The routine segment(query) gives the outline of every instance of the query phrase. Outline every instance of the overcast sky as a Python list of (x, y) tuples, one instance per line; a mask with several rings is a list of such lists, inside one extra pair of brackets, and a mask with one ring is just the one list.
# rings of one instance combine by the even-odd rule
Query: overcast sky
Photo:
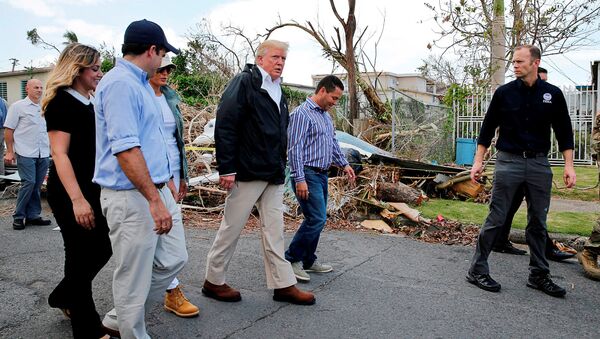
[[(186, 36), (203, 18), (208, 18), (218, 32), (219, 25), (228, 24), (243, 28), (245, 33), (251, 36), (257, 33), (264, 33), (266, 27), (270, 27), (281, 17), (284, 21), (294, 19), (300, 22), (318, 20), (328, 35), (333, 35), (333, 26), (336, 22), (331, 13), (328, 1), (322, 0), (181, 0), (161, 1), (135, 0), (124, 1), (106, 0), (0, 0), (0, 21), (3, 27), (2, 48), (0, 52), (0, 71), (10, 71), (12, 66), (10, 59), (15, 58), (19, 60), (16, 70), (29, 66), (43, 66), (55, 61), (59, 53), (33, 46), (26, 38), (26, 31), (35, 28), (46, 41), (59, 45), (63, 40), (62, 35), (67, 29), (76, 32), (80, 42), (97, 46), (103, 42), (114, 47), (119, 51), (125, 29), (130, 22), (144, 18), (154, 21), (163, 27), (170, 43), (177, 47), (186, 47)], [(430, 14), (421, 1), (377, 0), (358, 0), (356, 12), (359, 28), (367, 27), (367, 36), (372, 36), (367, 45), (370, 49), (381, 32), (384, 15), (386, 22), (377, 55), (377, 70), (398, 73), (415, 73), (417, 68), (430, 53), (426, 46), (435, 36)], [(283, 81), (302, 84), (311, 84), (311, 74), (327, 73), (331, 71), (331, 63), (324, 60), (319, 46), (309, 38), (307, 34), (296, 29), (288, 28), (276, 32), (273, 37), (291, 43)], [(590, 84), (590, 61), (600, 60), (600, 46), (559, 56), (543, 59), (542, 64), (550, 70), (551, 83), (561, 85)], [(346, 1), (338, 0), (341, 16), (346, 14)]]

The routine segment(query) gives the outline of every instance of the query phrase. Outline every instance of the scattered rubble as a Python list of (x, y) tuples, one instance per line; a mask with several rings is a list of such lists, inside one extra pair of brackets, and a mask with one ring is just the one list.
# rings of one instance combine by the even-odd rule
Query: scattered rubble
[[(358, 176), (354, 185), (349, 184), (341, 172), (334, 170), (330, 171), (327, 227), (331, 229), (372, 229), (387, 233), (394, 233), (412, 237), (423, 241), (467, 245), (473, 242), (479, 232), (477, 226), (465, 226), (453, 221), (423, 219), (415, 208), (431, 197), (459, 197), (485, 200), (485, 183), (471, 183), (468, 172), (456, 166), (443, 166), (398, 158), (394, 155), (346, 133), (337, 131), (337, 139), (347, 155)], [(182, 111), (185, 123), (190, 185), (189, 192), (182, 206), (185, 219), (212, 228), (218, 228), (222, 214), (227, 192), (219, 188), (214, 153), (214, 120), (216, 107), (210, 106), (198, 111), (191, 107), (182, 104)], [(291, 188), (290, 179), (288, 175), (284, 197), (284, 212), (287, 230), (292, 231), (301, 223), (301, 211)], [(251, 229), (260, 227), (257, 217), (251, 217), (246, 228)]]

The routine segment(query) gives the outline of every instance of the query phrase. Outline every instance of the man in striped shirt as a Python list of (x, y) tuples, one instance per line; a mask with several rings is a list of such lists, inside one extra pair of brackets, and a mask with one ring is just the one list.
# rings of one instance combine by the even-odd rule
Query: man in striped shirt
[(305, 218), (290, 244), (285, 254), (287, 260), (291, 262), (294, 273), (297, 279), (301, 281), (310, 281), (309, 272), (325, 273), (332, 271), (332, 267), (318, 262), (315, 254), (321, 232), (326, 222), (326, 214), (328, 187), (328, 171), (332, 163), (342, 168), (351, 182), (356, 178), (353, 170), (343, 155), (335, 138), (335, 131), (332, 120), (328, 112), (337, 102), (342, 95), (344, 87), (339, 78), (329, 74), (318, 83), (315, 93), (291, 113), (288, 131), (288, 155), (291, 172), (295, 185), (292, 185)]

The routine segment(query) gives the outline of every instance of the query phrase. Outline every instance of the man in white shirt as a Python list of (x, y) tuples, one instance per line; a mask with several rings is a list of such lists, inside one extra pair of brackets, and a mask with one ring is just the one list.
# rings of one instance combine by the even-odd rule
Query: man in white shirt
[(21, 179), (21, 186), (17, 198), (17, 202), (13, 219), (13, 230), (23, 230), (26, 225), (35, 225), (42, 226), (51, 224), (50, 220), (42, 219), (41, 214), (40, 188), (47, 173), (49, 162), (49, 144), (45, 119), (41, 115), (39, 102), (42, 94), (42, 82), (37, 79), (30, 79), (26, 86), (27, 97), (14, 103), (9, 109), (4, 125), (5, 131), (6, 153), (4, 157), (5, 162), (13, 163), (16, 159), (18, 172)]

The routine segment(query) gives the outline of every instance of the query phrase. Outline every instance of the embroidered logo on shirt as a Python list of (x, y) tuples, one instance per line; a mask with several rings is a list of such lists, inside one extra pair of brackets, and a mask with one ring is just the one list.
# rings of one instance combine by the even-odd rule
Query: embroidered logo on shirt
[(552, 100), (552, 95), (550, 93), (547, 93), (543, 94), (543, 103), (547, 103), (551, 104), (552, 103), (551, 98)]

